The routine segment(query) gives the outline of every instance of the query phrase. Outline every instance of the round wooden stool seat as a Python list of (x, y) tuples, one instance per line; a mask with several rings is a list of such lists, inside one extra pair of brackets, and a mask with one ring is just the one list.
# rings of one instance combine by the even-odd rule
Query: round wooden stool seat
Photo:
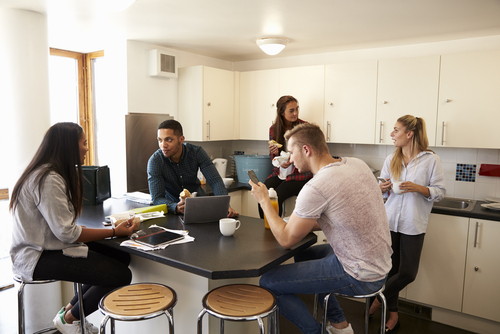
[(258, 286), (243, 284), (235, 284), (220, 287), (213, 290), (209, 293), (206, 299), (206, 305), (212, 310), (223, 315), (237, 317), (246, 317), (261, 314), (270, 310), (275, 306), (275, 297), (267, 290)]
[(129, 285), (114, 291), (105, 297), (103, 304), (107, 311), (118, 315), (127, 316), (135, 316), (144, 315), (171, 308), (176, 301), (175, 293), (169, 288), (163, 285), (151, 283), (146, 283), (144, 284), (137, 284)]

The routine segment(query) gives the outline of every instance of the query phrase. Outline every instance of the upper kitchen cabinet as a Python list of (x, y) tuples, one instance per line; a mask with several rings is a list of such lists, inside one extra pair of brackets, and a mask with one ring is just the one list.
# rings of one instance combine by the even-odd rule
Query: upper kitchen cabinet
[(183, 127), (184, 135), (188, 141), (203, 141), (230, 140), (234, 139), (234, 72), (203, 66), (179, 68), (178, 83), (178, 92), (179, 120)]
[(377, 103), (376, 130), (376, 144), (393, 144), (390, 135), (398, 118), (408, 114), (423, 118), (426, 123), (427, 133), (430, 146), (434, 146), (436, 141), (436, 119), (438, 98), (439, 78), (440, 56), (430, 56), (425, 57), (385, 60), (379, 61)]
[(324, 80), (324, 65), (318, 66), (310, 66), (279, 69), (279, 93), (275, 100), (277, 101), (280, 96), (287, 95), (292, 95), (299, 101), (299, 118), (310, 123), (314, 123), (320, 126), (323, 124), (324, 89), (325, 85)]
[(261, 140), (268, 140), (269, 134), (269, 129), (276, 117), (276, 102), (279, 98), (279, 70), (263, 70), (259, 71), (240, 72), (240, 139)]
[(369, 144), (374, 144), (375, 138), (376, 99), (377, 85), (377, 61), (372, 61), (368, 62), (364, 62), (337, 64), (327, 65), (325, 69), (325, 80), (324, 131), (326, 136), (327, 142), (344, 143)]
[(500, 119), (500, 50), (462, 54), (442, 55), (438, 113), (437, 135), (436, 146), (487, 148), (500, 148), (500, 133), (498, 126)]

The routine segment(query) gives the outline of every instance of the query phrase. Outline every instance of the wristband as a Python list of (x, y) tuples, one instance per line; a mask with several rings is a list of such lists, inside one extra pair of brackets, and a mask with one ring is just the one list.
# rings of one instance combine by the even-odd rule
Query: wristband
[(115, 237), (115, 228), (112, 229), (113, 231), (112, 239), (113, 238)]

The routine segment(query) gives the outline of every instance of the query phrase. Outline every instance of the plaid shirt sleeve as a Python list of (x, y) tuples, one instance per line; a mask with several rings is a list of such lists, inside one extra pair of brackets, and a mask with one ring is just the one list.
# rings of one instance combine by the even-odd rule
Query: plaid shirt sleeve
[(149, 190), (151, 195), (152, 199), (154, 205), (166, 204), (169, 212), (175, 213), (178, 201), (173, 198), (166, 190), (165, 184), (166, 180), (165, 178), (167, 173), (164, 159), (161, 150), (157, 150), (151, 157), (148, 162), (147, 169)]

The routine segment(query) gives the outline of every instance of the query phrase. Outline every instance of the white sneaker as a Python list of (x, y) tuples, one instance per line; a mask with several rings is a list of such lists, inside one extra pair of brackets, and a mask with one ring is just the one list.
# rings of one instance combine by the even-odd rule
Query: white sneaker
[[(86, 334), (97, 334), (99, 333), (99, 329), (90, 322), (87, 320), (86, 319), (85, 326), (85, 330)], [(74, 321), (73, 324), (75, 324), (80, 327), (80, 321)]]
[(75, 321), (73, 324), (67, 324), (64, 320), (64, 313), (58, 313), (53, 320), (54, 325), (58, 330), (61, 334), (81, 334), (81, 329), (79, 325), (77, 326)]
[(342, 329), (338, 329), (334, 327), (329, 323), (328, 324), (326, 329), (329, 334), (354, 334), (354, 332), (350, 324), (349, 323), (347, 327)]

